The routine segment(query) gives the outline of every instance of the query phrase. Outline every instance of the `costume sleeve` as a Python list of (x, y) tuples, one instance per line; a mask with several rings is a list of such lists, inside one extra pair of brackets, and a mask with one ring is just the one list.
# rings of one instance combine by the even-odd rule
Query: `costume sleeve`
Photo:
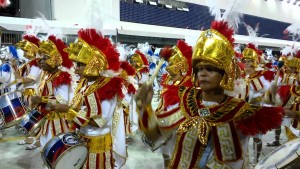
[(252, 135), (252, 136), (260, 133), (264, 134), (270, 130), (274, 129), (280, 126), (282, 121), (283, 115), (283, 109), (280, 107), (265, 107), (257, 106), (246, 104), (246, 106), (242, 108), (240, 113), (239, 114), (236, 119), (237, 128), (241, 130), (241, 132), (245, 135)]
[(0, 76), (0, 82), (3, 83), (8, 83), (11, 77), (11, 72), (8, 72), (2, 71), (2, 76)]
[(32, 80), (37, 81), (40, 76), (42, 71), (41, 70), (41, 69), (35, 66), (32, 66), (30, 69), (30, 71), (27, 77), (27, 78), (34, 79)]
[(113, 118), (114, 111), (116, 107), (117, 102), (117, 98), (116, 95), (113, 99), (109, 100), (103, 100), (101, 103), (102, 110), (102, 114), (100, 117), (99, 115), (91, 117), (96, 123), (100, 128), (106, 127), (110, 127), (108, 126), (112, 123), (109, 123)]

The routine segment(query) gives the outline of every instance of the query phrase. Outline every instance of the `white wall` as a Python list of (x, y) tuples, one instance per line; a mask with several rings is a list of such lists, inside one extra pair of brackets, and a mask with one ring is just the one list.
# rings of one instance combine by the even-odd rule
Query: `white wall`
[[(262, 0), (238, 0), (242, 2), (242, 6), (240, 8), (240, 12), (246, 14), (267, 18), (284, 22), (291, 23), (296, 23), (300, 24), (300, 6), (296, 5), (293, 5), (294, 0), (291, 0), (291, 3), (287, 3), (286, 0), (281, 1), (277, 0), (266, 0), (268, 1)], [(229, 4), (231, 4), (236, 0), (215, 0), (220, 8), (225, 8), (229, 6)], [(207, 5), (207, 0), (180, 0), (178, 1), (186, 2), (203, 5)]]

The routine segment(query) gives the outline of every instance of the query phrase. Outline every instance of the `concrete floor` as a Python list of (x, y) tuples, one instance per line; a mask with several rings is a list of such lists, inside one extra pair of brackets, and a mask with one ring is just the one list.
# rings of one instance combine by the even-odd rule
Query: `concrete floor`
[[(25, 150), (26, 146), (24, 145), (17, 145), (18, 141), (25, 138), (19, 133), (13, 127), (8, 129), (3, 130), (4, 138), (0, 140), (0, 169), (41, 169), (45, 168), (42, 161), (41, 156), (40, 149), (30, 150)], [(134, 137), (132, 142), (128, 145), (128, 154), (129, 156), (125, 165), (123, 168), (126, 169), (163, 169), (163, 164), (162, 155), (158, 152), (153, 153), (141, 142), (140, 137), (141, 136), (138, 132)], [(261, 155), (261, 158), (269, 153), (276, 148), (273, 147), (267, 147), (265, 143), (270, 142), (274, 139), (274, 132), (270, 131), (265, 135), (263, 137), (263, 155)], [(285, 143), (287, 140), (284, 129), (282, 132), (280, 143)], [(250, 139), (249, 148), (251, 157), (252, 151), (252, 139)], [(153, 103), (154, 106), (158, 106), (157, 105), (156, 99)]]

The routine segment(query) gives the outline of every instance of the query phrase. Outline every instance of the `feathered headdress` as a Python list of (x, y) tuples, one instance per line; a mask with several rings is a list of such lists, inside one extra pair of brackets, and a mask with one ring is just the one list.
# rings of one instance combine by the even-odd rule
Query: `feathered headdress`
[(103, 1), (94, 1), (90, 0), (88, 3), (86, 12), (86, 19), (87, 23), (85, 23), (84, 27), (78, 31), (78, 41), (70, 45), (70, 47), (66, 50), (69, 54), (69, 58), (74, 61), (86, 64), (86, 67), (83, 73), (86, 76), (113, 76), (117, 75), (117, 71), (119, 70), (120, 66), (119, 54), (109, 39), (103, 36), (101, 32), (103, 28), (102, 19), (101, 6)]
[(294, 46), (287, 46), (285, 47), (281, 50), (282, 57), (281, 55), (280, 60), (283, 61), (284, 65), (290, 67), (294, 67), (298, 68), (300, 65), (300, 54), (298, 49)]
[(63, 41), (55, 36), (56, 35), (50, 35), (47, 41), (42, 41), (40, 44), (39, 50), (41, 54), (47, 54), (50, 58), (45, 61), (47, 64), (53, 68), (56, 66), (62, 66), (67, 68), (71, 68), (73, 66), (73, 62), (68, 58), (68, 54), (63, 50), (67, 47)]
[(230, 8), (226, 10), (222, 17), (221, 12), (219, 8), (216, 8), (217, 4), (210, 3), (210, 10), (211, 14), (215, 16), (215, 21), (212, 22), (210, 29), (203, 32), (200, 36), (194, 49), (192, 60), (192, 66), (196, 73), (197, 67), (202, 64), (210, 64), (220, 69), (226, 71), (221, 82), (220, 81), (220, 86), (228, 90), (234, 90), (234, 80), (236, 77), (236, 62), (234, 61), (234, 57), (235, 53), (233, 47), (234, 37), (233, 39), (234, 30), (238, 30), (238, 26), (241, 19), (242, 14), (238, 13), (237, 10), (239, 5), (236, 0), (230, 7)]
[(137, 72), (141, 72), (141, 73), (145, 72), (149, 72), (149, 67), (148, 67), (149, 65), (146, 55), (141, 52), (138, 50), (136, 50), (134, 54), (131, 56), (130, 61), (130, 62), (134, 64), (133, 66), (134, 66)]

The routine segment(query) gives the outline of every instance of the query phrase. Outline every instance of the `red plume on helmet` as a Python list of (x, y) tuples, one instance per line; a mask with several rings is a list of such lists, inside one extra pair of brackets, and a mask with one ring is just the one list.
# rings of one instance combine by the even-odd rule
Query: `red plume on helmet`
[(185, 41), (181, 40), (178, 41), (176, 46), (180, 49), (181, 53), (183, 54), (187, 61), (189, 66), (189, 71), (187, 71), (191, 73), (192, 69), (192, 57), (193, 51), (192, 47), (188, 45)]
[(108, 68), (109, 70), (118, 71), (120, 67), (119, 53), (118, 53), (113, 45), (109, 39), (110, 38), (103, 37), (102, 34), (97, 32), (96, 29), (80, 29), (78, 33), (78, 37), (88, 43), (89, 45), (93, 46), (102, 52), (105, 56), (108, 64)]
[(263, 52), (263, 51), (258, 49), (253, 43), (249, 43), (246, 47), (247, 48), (253, 49), (257, 54), (259, 56), (261, 56)]
[(160, 55), (161, 58), (165, 58), (163, 59), (167, 61), (172, 55), (173, 49), (171, 47), (167, 46), (165, 47), (161, 50), (159, 55)]
[(229, 42), (230, 42), (233, 47), (234, 45), (234, 39), (233, 37), (234, 33), (234, 29), (229, 27), (228, 23), (227, 22), (222, 20), (223, 21), (212, 21), (211, 28), (212, 29), (216, 30), (217, 31), (227, 38)]
[(40, 42), (39, 38), (35, 37), (37, 36), (31, 35), (24, 35), (23, 38), (24, 39), (34, 44), (38, 47), (39, 47), (39, 42)]
[(67, 45), (65, 45), (65, 43), (60, 39), (56, 38), (56, 36), (52, 35), (51, 34), (48, 38), (48, 40), (53, 42), (55, 45), (60, 54), (61, 54), (62, 58), (62, 66), (66, 67), (67, 68), (71, 68), (73, 66), (73, 62), (69, 59), (68, 55), (69, 54), (64, 51), (63, 51), (66, 47), (67, 49)]
[(149, 72), (149, 67), (148, 69), (149, 64), (147, 58), (143, 53), (138, 50), (136, 50), (135, 53), (139, 55), (141, 58), (143, 62), (144, 67), (140, 70), (141, 73), (145, 73), (144, 72), (146, 73)]
[(136, 73), (135, 69), (126, 61), (122, 61), (124, 62), (121, 62), (121, 67), (125, 72), (126, 70), (127, 75), (132, 76), (134, 76)]

